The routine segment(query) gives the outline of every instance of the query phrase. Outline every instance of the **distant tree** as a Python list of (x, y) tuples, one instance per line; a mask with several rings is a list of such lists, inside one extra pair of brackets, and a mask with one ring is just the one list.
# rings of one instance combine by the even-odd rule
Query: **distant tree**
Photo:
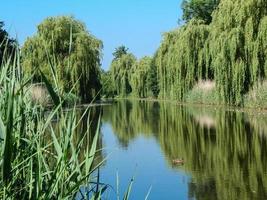
[(0, 21), (0, 66), (3, 61), (4, 58), (9, 58), (9, 57), (14, 55), (14, 52), (17, 44), (16, 40), (15, 40), (11, 38), (10, 37), (6, 30), (4, 30), (4, 22), (2, 21)]
[(132, 69), (136, 62), (136, 58), (133, 54), (130, 53), (122, 54), (122, 55), (116, 59), (114, 59), (111, 65), (111, 72), (112, 80), (114, 84), (115, 89), (115, 93), (120, 96), (125, 97), (131, 93), (132, 92), (132, 88), (130, 84), (130, 81), (132, 73)]
[(154, 56), (151, 61), (150, 66), (147, 77), (147, 84), (148, 90), (152, 92), (153, 97), (158, 97), (160, 91), (159, 86), (157, 71), (157, 69), (155, 61), (155, 56)]
[(105, 72), (104, 70), (101, 70), (101, 79), (102, 91), (101, 93), (103, 97), (111, 98), (115, 96), (115, 87), (113, 82), (112, 75), (110, 71)]
[(151, 57), (145, 56), (135, 63), (135, 64), (132, 69), (130, 80), (131, 88), (132, 86), (132, 91), (133, 95), (138, 96), (136, 97), (144, 98), (148, 97), (149, 93), (148, 82), (148, 74), (150, 69), (151, 61), (153, 59), (149, 58)]
[(193, 18), (199, 19), (204, 21), (207, 25), (208, 24), (212, 21), (212, 12), (216, 9), (220, 2), (220, 0), (183, 0), (182, 4), (183, 14), (183, 20), (185, 20), (187, 22)]
[(38, 27), (37, 34), (32, 37), (27, 39), (22, 49), (22, 56), (24, 71), (28, 74), (35, 74), (34, 81), (38, 82), (42, 81), (40, 74), (38, 72), (39, 69), (48, 76), (52, 81), (53, 79), (51, 65), (56, 73), (59, 87), (63, 91), (67, 92), (74, 88), (74, 93), (79, 96), (82, 102), (90, 102), (96, 95), (101, 88), (100, 79), (100, 65), (102, 46), (102, 42), (89, 33), (86, 29), (85, 25), (72, 17), (61, 16), (59, 17), (50, 17), (44, 20)]
[(117, 47), (114, 52), (113, 54), (114, 58), (114, 60), (116, 60), (122, 57), (123, 55), (127, 54), (129, 49), (123, 45), (118, 47)]

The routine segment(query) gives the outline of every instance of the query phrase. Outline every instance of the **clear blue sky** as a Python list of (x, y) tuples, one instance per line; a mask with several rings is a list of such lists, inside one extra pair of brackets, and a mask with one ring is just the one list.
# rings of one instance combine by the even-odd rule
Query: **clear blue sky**
[(112, 53), (116, 47), (123, 44), (129, 48), (131, 52), (135, 54), (139, 58), (146, 55), (152, 55), (160, 44), (162, 32), (163, 33), (177, 27), (177, 20), (181, 18), (182, 12), (180, 7), (182, 0), (8, 0), (1, 3), (0, 21), (4, 21), (6, 25), (6, 29), (10, 32), (12, 36), (16, 35), (22, 45), (26, 38), (33, 35), (36, 31), (36, 26), (44, 19), (49, 16), (68, 15), (72, 15), (86, 24), (88, 30), (98, 38), (102, 40), (104, 44), (102, 67), (108, 70), (112, 57)]

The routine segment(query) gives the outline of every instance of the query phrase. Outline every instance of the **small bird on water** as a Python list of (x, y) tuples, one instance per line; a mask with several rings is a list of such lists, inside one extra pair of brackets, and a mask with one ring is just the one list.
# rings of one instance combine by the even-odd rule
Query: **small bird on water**
[(184, 159), (182, 158), (178, 159), (174, 159), (172, 160), (173, 164), (177, 164), (182, 165), (184, 164)]

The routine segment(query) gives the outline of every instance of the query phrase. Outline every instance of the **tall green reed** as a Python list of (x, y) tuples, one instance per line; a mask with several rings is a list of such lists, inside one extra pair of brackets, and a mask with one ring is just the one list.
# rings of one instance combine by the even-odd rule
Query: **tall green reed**
[[(90, 133), (90, 119), (88, 119), (88, 124), (87, 129), (82, 137), (77, 141), (74, 139), (79, 130), (79, 125), (84, 117), (88, 114), (89, 106), (84, 112), (80, 118), (76, 116), (77, 107), (75, 106), (67, 112), (64, 111), (64, 96), (58, 95), (58, 90), (52, 85), (57, 85), (48, 82), (44, 74), (42, 74), (44, 82), (54, 103), (54, 107), (47, 112), (45, 108), (37, 104), (32, 102), (29, 86), (31, 82), (31, 77), (24, 77), (21, 69), (19, 51), (17, 51), (15, 57), (9, 59), (0, 66), (0, 130), (1, 140), (0, 144), (1, 160), (0, 199), (74, 199), (82, 184), (90, 187), (90, 193), (86, 196), (95, 199), (99, 198), (99, 191), (103, 191), (106, 187), (105, 185), (100, 185), (94, 172), (99, 168), (103, 161), (97, 163), (93, 162), (97, 152), (97, 145), (99, 130), (100, 120), (98, 120), (97, 128), (90, 145), (84, 145)], [(53, 127), (54, 120), (57, 120), (57, 129)]]

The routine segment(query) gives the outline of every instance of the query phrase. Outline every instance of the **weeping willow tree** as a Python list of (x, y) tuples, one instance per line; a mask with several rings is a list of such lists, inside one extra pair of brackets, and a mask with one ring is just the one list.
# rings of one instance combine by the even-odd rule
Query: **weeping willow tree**
[(206, 41), (209, 35), (209, 26), (205, 25), (203, 21), (195, 20), (191, 20), (189, 23), (182, 27), (173, 31), (164, 34), (164, 37), (161, 45), (156, 55), (156, 62), (157, 70), (159, 81), (159, 86), (160, 90), (159, 97), (164, 99), (169, 98), (183, 100), (185, 93), (189, 91), (196, 82), (200, 79), (213, 79), (213, 72), (210, 68), (208, 63), (206, 63), (210, 61), (206, 58)]
[(136, 59), (134, 55), (130, 53), (126, 53), (121, 55), (118, 58), (114, 59), (111, 65), (111, 74), (112, 80), (114, 84), (115, 92), (116, 94), (122, 97), (126, 97), (128, 95), (132, 92), (132, 88), (130, 84), (131, 71), (136, 62)]
[[(129, 95), (140, 98), (157, 97), (159, 92), (157, 68), (156, 69), (155, 59), (147, 56), (144, 57), (139, 60), (136, 59), (133, 54), (127, 52), (127, 48), (123, 46), (115, 49), (114, 58), (112, 62), (110, 71), (103, 73), (102, 79), (103, 91), (103, 95), (113, 97), (116, 95), (123, 97), (127, 97)], [(121, 51), (124, 49), (126, 51)]]
[(267, 1), (263, 0), (222, 0), (218, 9), (214, 12), (211, 27), (210, 36), (208, 42), (209, 46), (209, 50), (208, 54), (211, 59), (211, 65), (214, 70), (216, 83), (221, 100), (229, 104), (242, 105), (244, 95), (253, 85), (257, 84), (266, 78), (267, 66), (267, 47), (266, 43), (267, 37)]
[(149, 70), (148, 73), (147, 82), (148, 82), (147, 84), (149, 92), (150, 90), (151, 96), (152, 97), (157, 98), (159, 94), (160, 88), (159, 90), (158, 76), (156, 62), (156, 58), (155, 60), (157, 53), (157, 51), (153, 57), (152, 57)]
[[(86, 29), (85, 25), (72, 17), (60, 16), (62, 17), (50, 17), (44, 20), (38, 27), (37, 33), (32, 37), (27, 39), (22, 49), (22, 54), (24, 71), (28, 75), (34, 74), (34, 82), (42, 82), (42, 77), (39, 72), (41, 71), (51, 79), (54, 78), (58, 82), (58, 86), (62, 91), (67, 92), (73, 89), (74, 93), (81, 98), (81, 102), (89, 102), (96, 96), (100, 88), (100, 65), (102, 46), (102, 42), (89, 33)], [(50, 71), (54, 72), (52, 75)]]
[(164, 38), (156, 56), (157, 71), (159, 75), (160, 98), (168, 98), (184, 100), (184, 95), (201, 79), (208, 79), (216, 81), (216, 94), (220, 102), (235, 105), (243, 105), (244, 99), (244, 95), (252, 88), (256, 86), (266, 79), (267, 65), (266, 57), (267, 55), (267, 47), (266, 43), (267, 37), (267, 2), (263, 0), (221, 0), (218, 8), (213, 11), (211, 24), (207, 24), (203, 21), (198, 20), (193, 17), (189, 22), (180, 28), (164, 34)]
[(150, 90), (149, 92), (148, 81), (148, 77), (152, 59), (149, 57), (145, 57), (136, 62), (132, 69), (131, 77), (130, 82), (132, 89), (132, 94), (136, 96), (142, 98), (148, 97)]
[(113, 98), (115, 95), (115, 90), (114, 85), (111, 74), (111, 71), (107, 71), (101, 70), (101, 86), (102, 84), (101, 94), (103, 98)]
[[(141, 60), (134, 65), (126, 64), (127, 56), (127, 49), (122, 47), (120, 53), (115, 55), (124, 55), (119, 58), (114, 59), (112, 66), (112, 73), (118, 94), (127, 95), (132, 91), (134, 96), (141, 97), (149, 97), (152, 90), (153, 96), (163, 99), (172, 99), (181, 101), (185, 101), (187, 96), (195, 85), (201, 82), (207, 80), (215, 84), (214, 94), (212, 96), (220, 103), (232, 105), (243, 106), (245, 96), (251, 90), (263, 85), (266, 80), (267, 66), (267, 1), (263, 0), (222, 0), (218, 1), (204, 0), (188, 0), (183, 6), (184, 11), (187, 16), (186, 23), (181, 27), (164, 34), (162, 42), (151, 61), (148, 73), (147, 70), (148, 62)], [(201, 8), (198, 8), (197, 4), (201, 4)], [(130, 71), (130, 65), (134, 66)], [(207, 5), (209, 9), (205, 10)]]

